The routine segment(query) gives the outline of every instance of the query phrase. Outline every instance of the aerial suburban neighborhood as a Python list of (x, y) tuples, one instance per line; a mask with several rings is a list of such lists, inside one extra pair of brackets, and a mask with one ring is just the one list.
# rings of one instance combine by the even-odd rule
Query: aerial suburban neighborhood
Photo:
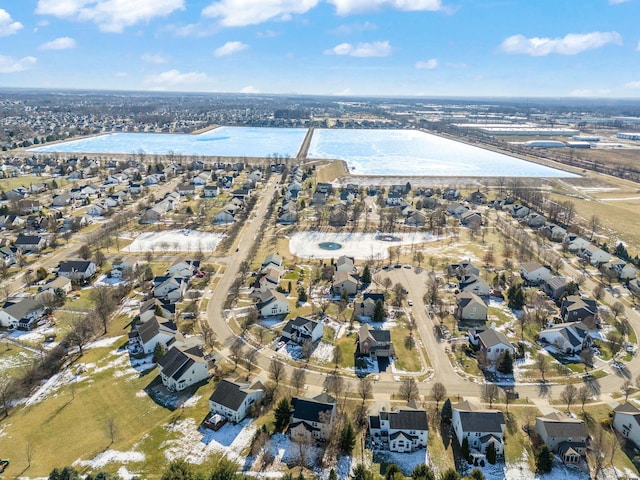
[[(632, 197), (637, 190), (633, 173), (617, 175), (612, 164), (589, 168), (587, 156), (537, 150), (514, 139), (496, 140), (459, 121), (419, 121), (418, 104), (389, 104), (388, 114), (375, 103), (346, 107), (331, 101), (312, 110), (317, 124), (303, 116), (294, 120), (256, 109), (247, 125), (245, 109), (234, 104), (213, 116), (182, 113), (171, 123), (89, 116), (82, 130), (61, 136), (55, 112), (38, 117), (38, 142), (6, 143), (1, 167), (0, 326), (0, 452), (8, 476), (38, 478), (69, 468), (101, 478), (176, 478), (163, 472), (192, 468), (265, 478), (473, 478), (638, 478), (640, 435), (640, 396), (638, 245), (640, 240)], [(382, 139), (401, 133), (454, 142), (485, 152), (499, 151), (544, 172), (530, 175), (429, 176), (410, 171), (370, 175), (359, 164), (313, 153), (319, 142), (333, 134), (371, 133)], [(293, 130), (297, 140), (279, 140), (288, 153), (185, 155), (175, 153), (77, 152), (56, 149), (74, 142), (54, 142), (88, 133), (82, 142), (105, 139), (108, 132), (169, 133), (240, 138), (244, 149)], [(581, 122), (559, 117), (558, 137)], [(51, 453), (57, 437), (75, 439), (55, 456)], [(454, 111), (471, 118), (482, 108), (474, 104)], [(624, 204), (630, 219), (610, 216)], [(595, 128), (587, 122), (579, 130), (592, 135)], [(546, 135), (541, 117), (533, 131)], [(506, 110), (493, 120), (512, 121)], [(616, 136), (612, 127), (597, 134)]]

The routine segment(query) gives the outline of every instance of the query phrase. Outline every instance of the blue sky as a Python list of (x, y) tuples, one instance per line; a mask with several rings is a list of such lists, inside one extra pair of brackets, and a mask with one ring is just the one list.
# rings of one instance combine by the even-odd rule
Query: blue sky
[(344, 95), (453, 96), (535, 96), (638, 97), (640, 93), (640, 0), (0, 0), (0, 87), (22, 87), (263, 93)]

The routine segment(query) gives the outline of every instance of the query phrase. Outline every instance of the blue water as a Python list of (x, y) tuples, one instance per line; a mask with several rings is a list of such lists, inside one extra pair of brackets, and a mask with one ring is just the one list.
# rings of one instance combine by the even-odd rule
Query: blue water
[(422, 132), (410, 130), (388, 130), (316, 129), (312, 138), (308, 154), (308, 158), (337, 159), (345, 160), (351, 173), (357, 175), (402, 176), (440, 176), (453, 177), (469, 176), (550, 177), (577, 177), (570, 173), (518, 159), (513, 157)]
[(29, 150), (37, 152), (84, 153), (107, 153), (122, 154), (139, 153), (164, 155), (168, 154), (234, 157), (264, 157), (277, 153), (281, 156), (296, 156), (308, 130), (300, 128), (288, 128), (221, 127), (198, 135), (186, 134), (122, 133), (116, 133), (37, 147)]

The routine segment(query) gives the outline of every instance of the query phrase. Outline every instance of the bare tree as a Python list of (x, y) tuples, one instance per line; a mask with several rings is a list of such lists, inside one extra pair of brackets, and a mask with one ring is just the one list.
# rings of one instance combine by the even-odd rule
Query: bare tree
[(310, 358), (314, 351), (315, 347), (314, 343), (310, 340), (305, 340), (302, 345), (302, 356), (307, 360)]
[(537, 357), (536, 358), (536, 365), (541, 374), (542, 378), (542, 382), (545, 382), (545, 373), (547, 372), (549, 363), (548, 357), (542, 353), (538, 353)]
[(587, 452), (588, 461), (591, 471), (592, 478), (597, 479), (601, 474), (605, 464), (605, 461), (608, 455), (609, 446), (609, 442), (607, 442), (606, 435), (602, 427), (598, 424), (597, 424), (591, 436), (591, 447)]
[(343, 390), (344, 382), (343, 378), (341, 376), (334, 374), (329, 374), (325, 379), (324, 386), (327, 391), (332, 394), (333, 397), (337, 400), (340, 392)]
[(247, 376), (247, 380), (249, 379), (251, 372), (254, 368), (256, 366), (255, 363), (256, 357), (257, 359), (258, 351), (254, 348), (250, 346), (249, 346), (247, 351), (245, 355), (246, 363)]
[(561, 393), (560, 397), (563, 402), (567, 404), (567, 410), (569, 413), (571, 405), (578, 395), (578, 389), (572, 384), (568, 384)]
[(393, 284), (393, 282), (389, 277), (385, 277), (382, 281), (382, 285), (385, 289), (385, 291), (388, 291)]
[(362, 406), (364, 406), (366, 400), (372, 397), (373, 389), (373, 384), (368, 378), (364, 377), (360, 379), (358, 385), (358, 393), (362, 401)]
[(86, 316), (78, 315), (72, 320), (70, 329), (65, 338), (66, 342), (77, 347), (81, 357), (83, 354), (83, 347), (94, 337), (96, 329), (94, 321), (90, 314)]
[(583, 385), (578, 391), (578, 399), (581, 403), (581, 407), (583, 412), (584, 412), (584, 404), (590, 400), (592, 396), (592, 392), (590, 388), (586, 385)]
[(618, 316), (622, 315), (625, 311), (625, 307), (623, 303), (619, 301), (616, 301), (611, 307), (611, 311), (614, 315), (614, 319), (617, 320)]
[(105, 421), (105, 425), (104, 426), (106, 434), (110, 441), (110, 445), (114, 444), (118, 431), (116, 421), (114, 417), (109, 416)]
[(487, 383), (482, 387), (482, 392), (481, 396), (484, 401), (489, 403), (489, 408), (491, 409), (494, 402), (498, 400), (500, 395), (500, 389), (497, 384), (491, 383)]
[(437, 382), (432, 385), (431, 391), (431, 395), (436, 402), (436, 409), (439, 409), (439, 402), (445, 399), (447, 392), (446, 387), (441, 382)]
[(274, 358), (271, 362), (269, 368), (269, 375), (271, 379), (275, 384), (277, 389), (280, 383), (284, 381), (286, 377), (286, 373), (284, 364), (278, 360)]
[(333, 361), (336, 371), (343, 358), (343, 354), (342, 350), (339, 345), (335, 345), (333, 348)]
[(625, 380), (621, 387), (621, 390), (625, 397), (625, 402), (627, 401), (630, 394), (633, 390), (634, 388), (632, 382), (629, 380)]
[(411, 402), (419, 397), (419, 392), (417, 384), (414, 378), (410, 376), (410, 378), (404, 380), (400, 386), (398, 393), (399, 397), (407, 403)]
[(204, 341), (205, 346), (209, 348), (209, 349), (213, 349), (215, 341), (215, 334), (213, 330), (208, 321), (204, 320), (200, 322), (200, 330), (202, 334)]
[(5, 418), (9, 415), (9, 410), (11, 403), (14, 398), (14, 394), (15, 390), (11, 380), (5, 373), (0, 376), (0, 406), (2, 409)]
[(229, 348), (232, 358), (234, 362), (234, 370), (236, 369), (242, 355), (242, 351), (244, 347), (244, 341), (238, 336), (232, 343)]
[(603, 298), (605, 293), (605, 289), (603, 285), (601, 284), (597, 284), (594, 288), (592, 293), (595, 300), (599, 301)]
[(100, 320), (106, 335), (109, 322), (117, 304), (111, 288), (106, 286), (94, 287), (91, 291), (90, 296), (95, 305), (94, 312), (95, 316)]
[(305, 369), (301, 368), (297, 368), (292, 371), (291, 381), (292, 385), (295, 389), (297, 395), (303, 388), (306, 380), (306, 373)]

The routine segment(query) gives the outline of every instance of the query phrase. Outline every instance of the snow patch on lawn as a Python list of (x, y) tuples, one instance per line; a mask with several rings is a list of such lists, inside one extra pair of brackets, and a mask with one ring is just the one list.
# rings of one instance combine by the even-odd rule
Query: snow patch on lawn
[(416, 466), (424, 463), (429, 464), (429, 461), (426, 449), (422, 450), (417, 450), (412, 453), (401, 453), (386, 451), (373, 451), (374, 463), (380, 463), (383, 461), (389, 464), (393, 463), (398, 466), (405, 476), (410, 476), (413, 470)]
[(110, 463), (135, 463), (144, 461), (146, 457), (144, 453), (133, 451), (122, 452), (114, 450), (107, 450), (102, 452), (91, 460), (76, 460), (73, 465), (87, 466), (93, 469), (100, 469)]
[(196, 405), (197, 403), (202, 397), (201, 395), (194, 395), (188, 399), (183, 403), (182, 404), (183, 407), (191, 407)]
[(334, 346), (325, 342), (321, 341), (316, 348), (311, 356), (311, 358), (315, 360), (320, 362), (329, 363), (333, 362), (333, 358)]
[[(346, 255), (362, 260), (370, 258), (379, 259), (388, 258), (388, 248), (395, 246), (410, 245), (436, 241), (438, 237), (428, 234), (419, 232), (409, 233), (396, 233), (390, 236), (396, 238), (392, 241), (386, 241), (379, 238), (385, 234), (367, 233), (341, 233), (308, 231), (295, 233), (289, 241), (289, 249), (292, 254), (301, 257), (312, 258), (335, 258), (342, 255)], [(319, 243), (332, 242), (340, 244), (341, 248), (337, 250), (327, 250), (320, 248)]]
[(202, 232), (191, 230), (171, 230), (160, 232), (148, 232), (136, 237), (134, 241), (128, 246), (124, 250), (128, 252), (145, 252), (149, 251), (156, 252), (196, 252), (200, 251), (205, 252), (213, 252), (224, 236), (223, 234)]
[(120, 339), (123, 338), (123, 334), (119, 336), (106, 338), (99, 340), (93, 342), (84, 347), (84, 349), (99, 348), (103, 348), (112, 346), (115, 343)]
[(247, 419), (238, 424), (227, 423), (216, 432), (205, 428), (199, 428), (194, 418), (188, 418), (165, 426), (169, 432), (178, 434), (179, 438), (165, 442), (160, 446), (168, 460), (183, 459), (189, 463), (201, 464), (213, 453), (217, 452), (223, 454), (231, 460), (242, 464), (244, 459), (240, 453), (250, 444), (256, 430), (255, 426), (251, 425), (252, 420)]

